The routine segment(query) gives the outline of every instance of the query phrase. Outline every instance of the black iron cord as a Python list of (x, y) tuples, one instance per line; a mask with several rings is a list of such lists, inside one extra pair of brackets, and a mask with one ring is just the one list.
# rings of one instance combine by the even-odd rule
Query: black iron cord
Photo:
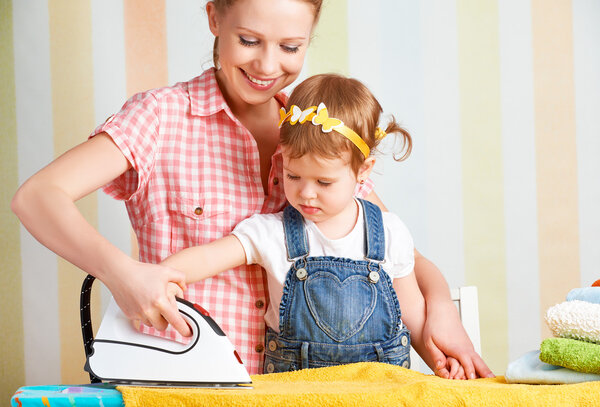
[[(86, 358), (90, 356), (92, 352), (93, 334), (91, 319), (90, 303), (92, 287), (95, 277), (87, 275), (82, 285), (80, 300), (80, 314), (82, 334)], [(89, 374), (91, 383), (99, 383), (102, 381), (90, 371)]]

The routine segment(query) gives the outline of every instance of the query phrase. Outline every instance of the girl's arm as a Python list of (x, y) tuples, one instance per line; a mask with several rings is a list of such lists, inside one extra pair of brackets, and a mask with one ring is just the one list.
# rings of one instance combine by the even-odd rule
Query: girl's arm
[(446, 355), (451, 356), (458, 360), (464, 369), (466, 377), (470, 379), (478, 377), (494, 377), (494, 375), (474, 348), (462, 324), (456, 307), (451, 300), (448, 285), (438, 268), (415, 249), (415, 274), (420, 288), (426, 300), (427, 308), (426, 322), (423, 332), (425, 345), (435, 361), (435, 366), (439, 369), (446, 369)]
[(465, 379), (464, 371), (457, 360), (451, 357), (447, 357), (447, 365), (442, 369), (436, 369), (434, 360), (430, 352), (427, 351), (424, 340), (423, 333), (426, 317), (426, 307), (424, 298), (419, 290), (414, 273), (401, 278), (397, 278), (393, 280), (393, 286), (397, 294), (402, 314), (402, 322), (410, 329), (411, 344), (421, 357), (434, 372), (440, 377), (452, 379)]
[(246, 257), (244, 249), (239, 240), (233, 235), (229, 235), (204, 245), (187, 248), (180, 251), (164, 259), (161, 263), (161, 265), (184, 272), (186, 282), (191, 283), (211, 277), (221, 272), (246, 264)]
[[(449, 288), (443, 276), (437, 267), (415, 249), (415, 264), (414, 271), (418, 285), (426, 302), (426, 316), (423, 334), (426, 347), (442, 376), (447, 364), (446, 355), (451, 356), (460, 361), (468, 378), (483, 377), (493, 377), (494, 375), (474, 349), (472, 344), (462, 325), (457, 311), (451, 299)], [(388, 210), (373, 190), (366, 199), (378, 205), (383, 212)]]
[(52, 251), (86, 272), (96, 277), (106, 285), (127, 317), (140, 320), (162, 331), (170, 323), (184, 336), (190, 335), (189, 327), (167, 295), (167, 284), (171, 281), (185, 286), (183, 273), (163, 266), (143, 263), (136, 261), (113, 245), (88, 223), (77, 208), (75, 202), (127, 171), (132, 166), (107, 134), (102, 133), (68, 151), (27, 180), (16, 192), (11, 205), (13, 211), (32, 235)]
[(393, 286), (396, 291), (402, 315), (402, 322), (410, 329), (411, 344), (431, 369), (435, 372), (434, 361), (430, 353), (426, 351), (423, 335), (426, 317), (426, 307), (424, 298), (419, 289), (417, 283), (414, 272), (402, 278), (395, 278), (393, 281)]

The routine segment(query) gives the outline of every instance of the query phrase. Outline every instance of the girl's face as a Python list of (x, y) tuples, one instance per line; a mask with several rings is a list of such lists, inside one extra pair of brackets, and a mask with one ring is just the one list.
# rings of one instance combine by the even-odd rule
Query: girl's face
[(313, 5), (301, 0), (239, 0), (219, 14), (211, 1), (207, 5), (207, 10), (210, 28), (213, 34), (218, 37), (218, 47), (220, 70), (217, 74), (222, 89), (229, 102), (255, 105), (267, 102), (278, 92), (295, 80), (300, 73), (313, 26), (315, 15)]
[(350, 165), (350, 152), (346, 152), (339, 158), (323, 158), (313, 154), (306, 154), (299, 158), (290, 158), (284, 147), (283, 154), (284, 190), (288, 202), (306, 218), (318, 224), (325, 223), (329, 225), (347, 225), (347, 221), (356, 215), (356, 206), (353, 198), (355, 189), (358, 179), (367, 179), (374, 162), (372, 158), (367, 160), (359, 170), (358, 174), (355, 174)]

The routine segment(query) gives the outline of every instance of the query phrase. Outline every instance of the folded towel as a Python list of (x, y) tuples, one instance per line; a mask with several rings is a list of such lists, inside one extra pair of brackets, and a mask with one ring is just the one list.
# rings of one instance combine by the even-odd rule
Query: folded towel
[(600, 374), (600, 345), (572, 339), (562, 338), (548, 338), (543, 341), (540, 348), (540, 360), (549, 364), (561, 366), (580, 372), (589, 373)]
[(503, 378), (467, 380), (448, 380), (383, 363), (366, 362), (339, 366), (265, 375), (252, 376), (253, 390), (237, 390), (149, 388), (120, 387), (126, 407), (153, 406), (250, 406), (361, 406), (512, 406), (553, 406), (600, 405), (600, 382), (591, 382), (562, 385), (541, 385), (507, 384)]
[(527, 353), (509, 364), (505, 374), (505, 380), (509, 383), (546, 384), (562, 384), (577, 383), (591, 381), (600, 381), (600, 375), (596, 374), (586, 373), (579, 372), (562, 367), (549, 364), (542, 362), (539, 357), (541, 351), (535, 350)]
[(567, 295), (566, 300), (569, 301), (577, 300), (590, 302), (593, 303), (600, 304), (600, 286), (595, 286), (591, 287), (576, 288), (571, 290)]
[(583, 340), (596, 343), (600, 343), (600, 304), (596, 304), (585, 301), (574, 300), (565, 302), (552, 306), (547, 310), (545, 319), (547, 324), (554, 336), (559, 337)]

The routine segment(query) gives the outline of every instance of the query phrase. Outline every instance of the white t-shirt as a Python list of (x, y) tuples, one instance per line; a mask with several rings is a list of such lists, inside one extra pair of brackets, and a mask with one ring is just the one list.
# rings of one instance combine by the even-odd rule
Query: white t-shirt
[[(266, 324), (272, 329), (279, 333), (279, 307), (287, 274), (293, 262), (288, 262), (283, 224), (283, 212), (272, 214), (256, 214), (238, 224), (232, 232), (240, 241), (245, 251), (247, 264), (259, 264), (266, 270), (270, 300), (265, 316)], [(404, 277), (413, 272), (414, 262), (414, 246), (411, 234), (402, 221), (395, 214), (388, 212), (382, 212), (385, 237), (385, 261), (382, 266), (392, 279)], [(362, 205), (358, 204), (359, 212), (355, 226), (347, 235), (339, 239), (332, 240), (325, 237), (314, 223), (309, 220), (305, 220), (305, 226), (307, 231), (309, 250), (309, 256), (331, 256), (348, 258), (356, 260), (364, 260), (365, 252), (364, 220)]]

